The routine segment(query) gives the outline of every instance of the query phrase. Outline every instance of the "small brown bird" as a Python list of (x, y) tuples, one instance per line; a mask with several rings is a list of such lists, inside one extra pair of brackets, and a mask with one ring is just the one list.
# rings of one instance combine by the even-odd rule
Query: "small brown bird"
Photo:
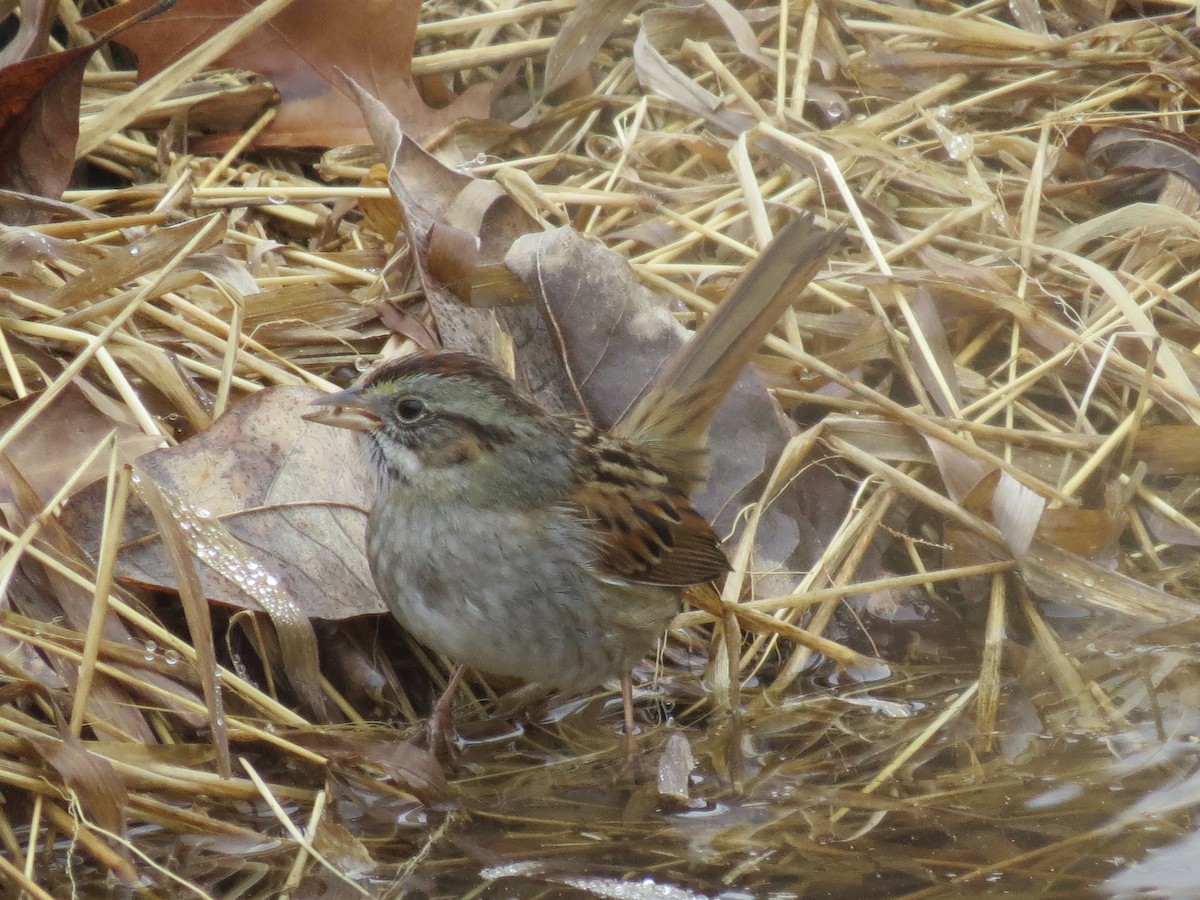
[[(772, 245), (790, 248), (785, 258), (766, 250), (723, 305), (673, 359), (643, 399), (607, 433), (579, 418), (544, 411), (490, 362), (458, 352), (423, 353), (383, 363), (349, 389), (316, 401), (324, 407), (305, 418), (359, 431), (381, 485), (367, 527), (367, 554), (376, 587), (399, 622), (422, 643), (466, 667), (570, 691), (592, 687), (611, 675), (624, 677), (627, 731), (632, 732), (630, 669), (652, 650), (678, 608), (684, 587), (718, 578), (729, 568), (718, 537), (688, 499), (707, 475), (707, 434), (715, 409), (796, 292), (813, 276), (841, 235), (797, 218)], [(436, 732), (462, 671), (461, 666), (433, 719)]]

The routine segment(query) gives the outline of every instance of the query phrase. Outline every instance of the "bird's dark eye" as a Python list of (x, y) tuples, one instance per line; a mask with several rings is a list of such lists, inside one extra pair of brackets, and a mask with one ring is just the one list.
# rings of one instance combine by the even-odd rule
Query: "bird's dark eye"
[(420, 418), (426, 411), (426, 407), (423, 401), (413, 398), (405, 398), (398, 401), (396, 405), (396, 413), (399, 419), (404, 422), (413, 422)]

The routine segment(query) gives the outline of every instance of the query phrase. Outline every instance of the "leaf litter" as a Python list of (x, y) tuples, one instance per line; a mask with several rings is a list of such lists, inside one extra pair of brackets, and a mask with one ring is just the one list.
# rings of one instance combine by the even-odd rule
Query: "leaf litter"
[[(119, 882), (206, 897), (340, 892), (374, 895), (784, 896), (1133, 895), (1174, 886), (1172, 866), (1194, 841), (1197, 624), (1195, 235), (1194, 59), (1186, 10), (1158, 9), (1147, 19), (1096, 4), (932, 10), (874, 3), (650, 7), (609, 3), (592, 31), (587, 0), (515, 5), (379, 3), (392, 28), (364, 27), (338, 3), (186, 1), (122, 35), (140, 69), (47, 4), (26, 3), (1, 75), (66, 106), (4, 108), (3, 141), (54, 150), (3, 187), (0, 236), (0, 452), (0, 665), (0, 869), (17, 888), (37, 898)], [(706, 318), (796, 209), (851, 232), (767, 341), (756, 372), (714, 426), (715, 475), (702, 502), (729, 539), (736, 570), (724, 585), (695, 592), (656, 657), (635, 672), (646, 773), (622, 777), (617, 694), (554, 698), (477, 677), (458, 699), (459, 757), (442, 770), (417, 740), (417, 725), (450, 670), (398, 632), (372, 590), (360, 543), (371, 490), (351, 443), (299, 419), (311, 396), (348, 382), (378, 357), (438, 343), (490, 354), (548, 405), (611, 421), (643, 388), (684, 332)], [(22, 74), (20, 58), (44, 59), (48, 34), (74, 59), (45, 87)], [(137, 6), (122, 3), (100, 14), (124, 22)]]

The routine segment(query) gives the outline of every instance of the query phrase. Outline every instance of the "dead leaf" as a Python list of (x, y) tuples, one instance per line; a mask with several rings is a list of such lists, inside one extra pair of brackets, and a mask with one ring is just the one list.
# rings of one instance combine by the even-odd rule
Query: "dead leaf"
[(0, 69), (19, 61), (43, 55), (47, 49), (49, 33), (57, 11), (57, 4), (48, 0), (20, 0), (20, 26), (15, 37), (5, 46), (0, 49)]
[[(458, 265), (468, 270), (458, 282), (470, 287), (470, 298), (474, 298), (484, 277), (478, 273), (501, 263), (516, 237), (539, 228), (538, 224), (492, 184), (449, 168), (406, 137), (401, 125), (383, 103), (353, 83), (374, 143), (388, 163), (388, 185), (401, 212), (402, 227), (412, 253), (412, 261), (444, 346), (497, 360), (498, 314), (490, 310), (467, 308), (437, 276)], [(545, 332), (536, 328), (537, 312), (533, 309), (504, 311), (502, 317), (521, 353), (549, 363), (554, 355), (537, 341), (545, 341)], [(430, 269), (430, 246), (437, 231), (451, 227), (477, 240), (474, 252), (454, 257), (444, 241), (439, 249), (437, 273)], [(529, 387), (549, 408), (562, 408), (538, 391), (536, 384)], [(555, 372), (553, 366), (543, 371)]]
[[(222, 560), (214, 559), (200, 569), (201, 584), (208, 599), (241, 608), (263, 611), (249, 578), (271, 587), (286, 587), (300, 617), (337, 619), (386, 611), (371, 580), (364, 553), (366, 514), (374, 488), (366, 480), (367, 466), (353, 434), (306, 423), (300, 417), (319, 394), (311, 389), (289, 386), (268, 388), (237, 403), (207, 430), (173, 448), (151, 452), (138, 459), (138, 467), (165, 491), (190, 505), (197, 519), (218, 521), (246, 550), (247, 558), (239, 585), (237, 567), (223, 572)], [(178, 585), (157, 536), (157, 529), (144, 506), (131, 500), (117, 571), (119, 578), (157, 588), (177, 591)], [(85, 547), (98, 546), (101, 494), (85, 490), (64, 513), (64, 521)]]
[(1044, 600), (1079, 607), (1108, 610), (1143, 621), (1164, 623), (1194, 620), (1200, 611), (1194, 602), (1168, 594), (1119, 573), (1107, 570), (1074, 554), (1035, 539), (1027, 554), (1020, 561), (1020, 572), (1030, 592)]
[(687, 804), (690, 799), (690, 780), (696, 764), (689, 741), (683, 731), (671, 731), (659, 760), (657, 776), (657, 789), (659, 796), (680, 804)]
[(26, 740), (59, 774), (66, 786), (75, 792), (84, 811), (90, 820), (106, 830), (124, 836), (128, 798), (126, 788), (110, 762), (102, 757), (87, 751), (81, 741), (65, 732), (59, 740), (30, 734)]
[(1086, 148), (1086, 161), (1090, 171), (1096, 175), (1154, 172), (1173, 174), (1187, 181), (1195, 190), (1200, 191), (1200, 142), (1183, 134), (1145, 126), (1132, 127), (1122, 126), (1103, 129), (1091, 135)]
[[(432, 110), (421, 98), (410, 73), (420, 3), (410, 0), (360, 0), (351, 4), (332, 0), (296, 0), (267, 24), (249, 34), (213, 64), (258, 72), (272, 81), (282, 98), (276, 117), (254, 143), (259, 146), (332, 146), (369, 142), (370, 138), (346, 77), (353, 79), (379, 98), (403, 124), (405, 133), (418, 140), (431, 136), (462, 118), (487, 118), (493, 86), (477, 84), (444, 108)], [(180, 0), (171, 11), (129, 31), (120, 41), (139, 56), (139, 80), (150, 78), (223, 29), (231, 27), (256, 4), (250, 0)], [(150, 0), (134, 0), (84, 19), (82, 24), (94, 30), (103, 30), (120, 15), (145, 7)]]
[[(83, 72), (88, 59), (97, 46), (93, 44), (17, 63), (0, 72), (0, 163), (0, 187), (37, 196), (59, 198), (68, 183), (75, 164), (74, 149), (78, 136), (78, 112)], [(5, 224), (27, 224), (49, 220), (49, 216), (36, 207), (0, 206), (0, 220)]]
[(327, 758), (336, 766), (363, 768), (372, 776), (381, 775), (396, 788), (410, 793), (424, 803), (437, 803), (451, 798), (454, 793), (446, 779), (442, 767), (431, 752), (407, 742), (396, 740), (394, 731), (371, 732), (364, 728), (357, 728), (350, 735), (329, 731), (292, 732), (286, 735), (290, 741), (314, 751)]
[[(194, 249), (199, 252), (221, 241), (224, 234), (223, 229), (210, 227), (217, 214), (189, 220), (174, 226), (160, 228), (126, 246), (113, 250), (64, 283), (49, 301), (49, 305), (59, 309), (84, 308), (92, 306), (112, 289), (123, 286), (142, 276), (159, 270), (192, 240), (206, 231), (203, 242)], [(58, 324), (71, 323), (72, 317), (68, 316)], [(95, 308), (85, 310), (88, 316), (95, 315)]]
[(1149, 425), (1140, 429), (1134, 441), (1133, 459), (1145, 463), (1148, 474), (1165, 475), (1194, 475), (1200, 473), (1200, 425)]
[(565, 19), (546, 60), (543, 93), (548, 96), (583, 71), (591, 62), (599, 49), (634, 6), (633, 0), (582, 0)]
[[(912, 304), (914, 317), (924, 336), (932, 354), (931, 358), (913, 348), (911, 359), (914, 369), (934, 404), (943, 415), (953, 415), (962, 404), (962, 392), (957, 379), (953, 355), (948, 342), (942, 314), (928, 289), (922, 286), (916, 290)], [(951, 396), (947, 397), (943, 385)]]
[[(525, 282), (543, 310), (577, 399), (576, 404), (604, 428), (618, 421), (689, 336), (662, 302), (640, 285), (624, 258), (566, 228), (526, 237), (515, 243), (505, 263)], [(790, 435), (789, 425), (757, 374), (748, 368), (737, 381), (714, 417), (710, 440), (712, 466), (707, 488), (696, 498), (696, 507), (722, 532), (732, 530), (737, 513), (745, 504), (759, 500), (764, 475), (771, 471)], [(825, 477), (829, 474), (815, 467), (796, 479), (790, 491), (808, 499), (797, 508), (787, 502), (790, 493), (766, 510), (758, 531), (760, 560), (766, 570), (785, 561), (799, 569), (809, 564), (821, 541), (810, 517), (841, 509), (846, 499), (844, 491)]]
[(648, 31), (654, 12), (644, 15), (643, 24), (635, 41), (633, 53), (634, 63), (640, 81), (646, 89), (662, 96), (701, 118), (728, 135), (738, 135), (754, 127), (756, 121), (746, 114), (725, 108), (720, 98), (703, 88), (668, 61), (650, 42)]
[[(75, 149), (78, 137), (79, 106), (84, 70), (92, 54), (136, 20), (122, 5), (115, 7), (105, 34), (90, 44), (14, 63), (0, 70), (0, 188), (57, 200), (69, 182), (75, 163)], [(42, 206), (3, 204), (0, 208), (0, 222), (7, 224), (27, 224), (49, 220), (47, 210)], [(165, 1), (154, 3), (146, 3), (140, 13), (141, 18), (157, 15)]]
[[(42, 415), (35, 418), (5, 450), (13, 463), (40, 498), (47, 501), (64, 485), (91, 451), (112, 432), (116, 433), (119, 460), (129, 462), (162, 443), (161, 437), (146, 434), (116, 403), (103, 410), (93, 403), (76, 382), (69, 384), (57, 394)], [(9, 403), (0, 409), (0, 433), (6, 432), (39, 396), (40, 392)], [(107, 453), (103, 453), (77, 481), (81, 488), (102, 477), (108, 468)], [(12, 503), (14, 498), (12, 484), (0, 477), (0, 503)]]

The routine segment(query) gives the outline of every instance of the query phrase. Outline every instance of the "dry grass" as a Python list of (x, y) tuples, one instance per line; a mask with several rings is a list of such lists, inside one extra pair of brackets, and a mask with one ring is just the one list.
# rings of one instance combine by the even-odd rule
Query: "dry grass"
[[(1185, 147), (1167, 175), (1139, 172), (1137, 158), (1079, 154), (1095, 136), (1138, 127), (1130, 142), (1193, 131), (1197, 105), (1191, 5), (1161, 4), (1154, 19), (1084, 5), (847, 3), (759, 5), (749, 17), (769, 68), (742, 52), (713, 15), (637, 7), (598, 52), (592, 90), (570, 85), (514, 133), (467, 124), (433, 142), (445, 162), (498, 182), (541, 222), (572, 225), (628, 258), (642, 282), (703, 316), (792, 208), (851, 231), (819, 282), (770, 339), (762, 369), (802, 429), (776, 467), (763, 499), (817, 470), (826, 478), (811, 510), (817, 551), (786, 589), (755, 580), (748, 537), (723, 596), (702, 596), (680, 616), (641, 705), (665, 721), (642, 737), (647, 760), (689, 769), (674, 734), (685, 736), (698, 763), (683, 788), (619, 787), (618, 707), (612, 694), (537, 709), (529, 723), (482, 684), (458, 712), (467, 743), (448, 800), (436, 776), (396, 747), (446, 669), (407, 648), (386, 622), (318, 627), (330, 724), (296, 708), (270, 627), (247, 615), (145, 591), (113, 578), (122, 509), (132, 487), (111, 439), (98, 434), (45, 502), (7, 463), (0, 639), (0, 867), (7, 896), (89, 896), (114, 878), (153, 895), (235, 896), (574, 895), (614, 896), (621, 878), (695, 890), (830, 896), (954, 896), (965, 890), (1073, 897), (1188, 830), (1196, 716), (1197, 478), (1200, 467), (1196, 191)], [(171, 444), (203, 430), (236, 399), (270, 384), (330, 387), (422, 327), (423, 304), (395, 262), (393, 207), (368, 151), (184, 154), (165, 123), (215, 97), (251, 111), (264, 95), (244, 75), (180, 66), (149, 90), (99, 61), (84, 83), (84, 158), (111, 183), (67, 192), (78, 217), (5, 232), (0, 380), (6, 397), (29, 399), (5, 420), (0, 449), (55, 446), (66, 396), (80, 384), (122, 422), (121, 446), (139, 432)], [(445, 2), (426, 4), (415, 71), (476, 83), (518, 62), (510, 98), (536, 98), (545, 57), (572, 1), (528, 4), (520, 15)], [(55, 515), (76, 487), (106, 472), (105, 529), (97, 556), (82, 555)]]

